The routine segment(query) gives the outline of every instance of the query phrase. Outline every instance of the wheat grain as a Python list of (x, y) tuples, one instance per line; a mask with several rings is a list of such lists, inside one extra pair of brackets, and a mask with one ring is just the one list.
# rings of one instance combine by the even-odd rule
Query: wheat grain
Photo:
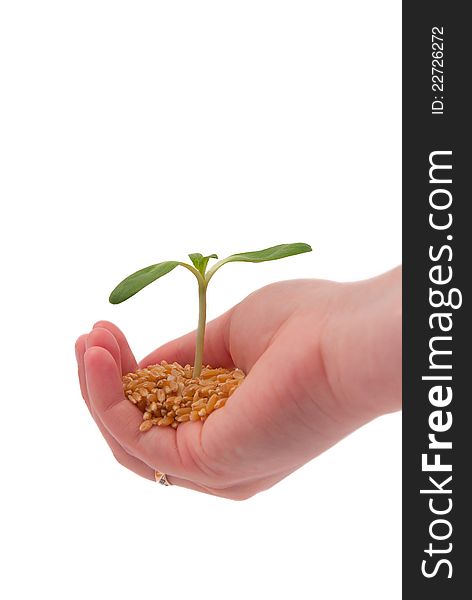
[(213, 411), (223, 407), (230, 395), (234, 393), (239, 386), (244, 381), (245, 375), (240, 369), (213, 368), (209, 366), (204, 367), (198, 378), (193, 378), (192, 366), (188, 365), (183, 366), (176, 362), (170, 364), (162, 360), (160, 364), (152, 365), (124, 375), (122, 379), (124, 392), (127, 399), (140, 409), (143, 414), (143, 421), (140, 426), (140, 431), (144, 432), (149, 430), (156, 425), (162, 427), (170, 426), (175, 429), (180, 424), (188, 421), (205, 420)]

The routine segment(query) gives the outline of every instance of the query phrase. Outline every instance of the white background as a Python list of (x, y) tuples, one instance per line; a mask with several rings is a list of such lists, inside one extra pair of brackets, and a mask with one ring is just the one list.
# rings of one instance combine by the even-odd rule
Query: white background
[(228, 254), (297, 240), (311, 243), (315, 252), (277, 263), (230, 265), (217, 274), (209, 294), (209, 318), (215, 317), (258, 287), (279, 279), (314, 277), (348, 280), (370, 277), (401, 262), (400, 199), (400, 2), (391, 0), (285, 1), (235, 1), (7, 0), (0, 3), (0, 165), (2, 289), (2, 411), (0, 441), (2, 466), (0, 591), (3, 598), (194, 598), (399, 599), (400, 591), (400, 416), (392, 414), (369, 424), (271, 490), (244, 502), (232, 502), (176, 488), (161, 488), (122, 469), (113, 458), (89, 416), (78, 390), (73, 343), (100, 318), (113, 320), (126, 332), (138, 357), (195, 326), (197, 297), (193, 278), (179, 269), (122, 306), (108, 305), (108, 293), (127, 273), (165, 259), (184, 259), (188, 252)]

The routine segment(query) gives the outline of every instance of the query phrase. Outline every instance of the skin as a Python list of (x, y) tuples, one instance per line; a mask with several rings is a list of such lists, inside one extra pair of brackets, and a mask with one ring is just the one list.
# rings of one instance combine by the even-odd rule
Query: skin
[(81, 391), (90, 412), (118, 463), (140, 475), (154, 481), (154, 470), (165, 472), (171, 484), (231, 499), (242, 500), (272, 486), (358, 428), (378, 416), (401, 408), (401, 267), (375, 278), (353, 283), (312, 280), (282, 281), (260, 289), (207, 325), (203, 364), (241, 368), (247, 375), (245, 382), (230, 398), (225, 407), (212, 413), (205, 422), (185, 422), (175, 429), (155, 427), (145, 434), (138, 431), (143, 414), (123, 396), (121, 374), (164, 360), (192, 364), (196, 333), (192, 332), (159, 348), (137, 363), (123, 333), (112, 322), (98, 321), (89, 334), (81, 335), (75, 345)]

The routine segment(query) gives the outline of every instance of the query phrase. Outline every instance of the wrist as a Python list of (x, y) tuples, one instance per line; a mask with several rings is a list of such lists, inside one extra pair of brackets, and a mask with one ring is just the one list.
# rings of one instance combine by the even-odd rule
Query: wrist
[(401, 301), (401, 267), (370, 280), (340, 285), (336, 300), (333, 304), (323, 332), (322, 346), (327, 375), (339, 406), (353, 416), (366, 422), (381, 415), (401, 409), (401, 372), (402, 362), (401, 339), (402, 334)]

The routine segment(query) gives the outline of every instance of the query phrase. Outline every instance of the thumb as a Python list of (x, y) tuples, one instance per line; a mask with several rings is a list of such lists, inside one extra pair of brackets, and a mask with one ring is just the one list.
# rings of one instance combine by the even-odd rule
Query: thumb
[[(203, 356), (203, 364), (209, 364), (214, 367), (221, 367), (232, 368), (234, 365), (229, 346), (229, 338), (231, 317), (233, 309), (230, 310), (208, 323), (206, 329)], [(156, 364), (163, 360), (170, 363), (175, 361), (183, 365), (188, 364), (193, 365), (195, 352), (196, 338), (196, 331), (194, 331), (165, 344), (152, 352), (139, 362), (138, 368), (143, 368), (149, 365)]]

